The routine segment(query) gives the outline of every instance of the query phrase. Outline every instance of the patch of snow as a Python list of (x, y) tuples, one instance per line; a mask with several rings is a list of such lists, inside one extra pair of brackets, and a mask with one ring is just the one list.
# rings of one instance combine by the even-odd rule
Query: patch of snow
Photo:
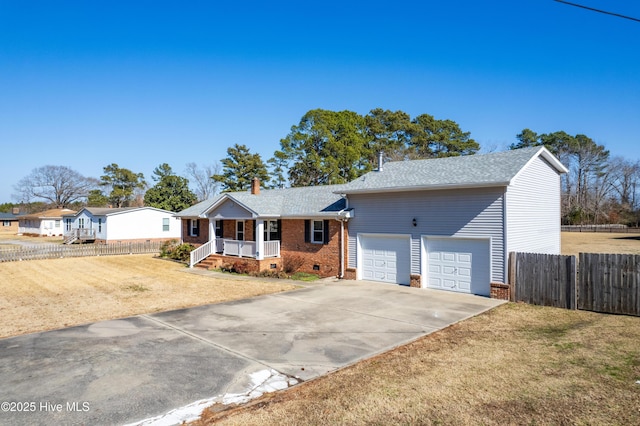
[(246, 403), (255, 398), (262, 396), (263, 394), (285, 389), (298, 383), (298, 380), (282, 374), (272, 369), (266, 369), (255, 372), (249, 375), (251, 383), (244, 393), (228, 394), (200, 400), (179, 408), (172, 410), (165, 414), (126, 425), (124, 426), (167, 426), (178, 425), (184, 422), (196, 421), (201, 415), (204, 409), (217, 403), (225, 405)]

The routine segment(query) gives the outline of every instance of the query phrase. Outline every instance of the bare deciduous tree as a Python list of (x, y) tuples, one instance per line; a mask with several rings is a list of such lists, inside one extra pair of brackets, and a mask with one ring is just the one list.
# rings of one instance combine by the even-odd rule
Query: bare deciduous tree
[(186, 169), (185, 173), (191, 183), (193, 192), (197, 195), (198, 201), (202, 201), (211, 198), (219, 192), (220, 187), (220, 183), (211, 178), (211, 176), (221, 174), (221, 167), (219, 163), (206, 165), (200, 167), (195, 162), (191, 162), (186, 165)]
[(59, 208), (64, 208), (75, 202), (87, 197), (89, 191), (97, 187), (98, 183), (97, 179), (84, 177), (79, 173), (65, 166), (59, 166), (47, 165), (34, 169), (31, 173), (20, 180), (13, 188), (18, 193), (13, 196), (21, 202), (27, 203), (33, 200), (45, 200)]

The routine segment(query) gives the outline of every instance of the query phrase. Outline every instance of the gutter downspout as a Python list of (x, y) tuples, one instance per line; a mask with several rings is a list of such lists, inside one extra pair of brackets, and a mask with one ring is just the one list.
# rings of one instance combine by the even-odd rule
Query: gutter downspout
[(341, 226), (340, 231), (340, 261), (339, 259), (340, 267), (340, 272), (338, 276), (339, 279), (343, 279), (345, 274), (344, 273), (345, 269), (344, 242), (344, 224), (349, 219), (345, 218), (340, 218), (342, 213), (349, 208), (348, 199), (347, 197), (343, 195), (345, 202), (345, 208), (339, 211), (337, 220), (339, 221)]

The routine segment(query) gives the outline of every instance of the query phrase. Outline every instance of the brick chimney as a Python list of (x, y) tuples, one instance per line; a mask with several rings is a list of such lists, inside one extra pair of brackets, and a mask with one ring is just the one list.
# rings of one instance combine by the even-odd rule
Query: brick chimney
[(260, 182), (259, 178), (255, 177), (254, 177), (251, 182), (251, 194), (258, 195), (260, 194)]

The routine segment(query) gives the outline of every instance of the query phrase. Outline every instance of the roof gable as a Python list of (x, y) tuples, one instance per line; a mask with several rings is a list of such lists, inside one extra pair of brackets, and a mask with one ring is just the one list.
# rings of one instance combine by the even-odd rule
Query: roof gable
[(176, 216), (187, 218), (204, 217), (231, 202), (245, 210), (254, 217), (276, 217), (291, 218), (314, 217), (337, 217), (339, 212), (346, 207), (346, 202), (339, 193), (343, 185), (325, 185), (327, 186), (304, 187), (264, 190), (257, 194), (252, 194), (248, 191), (224, 193), (179, 212)]

